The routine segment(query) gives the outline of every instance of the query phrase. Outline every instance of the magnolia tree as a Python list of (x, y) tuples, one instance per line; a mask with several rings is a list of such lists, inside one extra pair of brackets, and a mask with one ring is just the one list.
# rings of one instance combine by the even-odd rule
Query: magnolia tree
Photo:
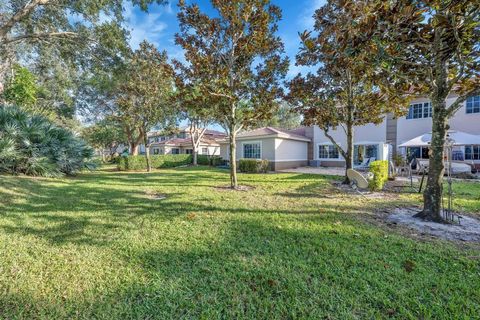
[(214, 112), (215, 108), (212, 105), (212, 101), (202, 93), (201, 88), (198, 84), (198, 77), (195, 76), (193, 69), (186, 66), (178, 61), (174, 61), (175, 69), (177, 70), (175, 79), (176, 93), (173, 97), (175, 102), (178, 106), (178, 110), (182, 113), (182, 118), (187, 119), (190, 137), (192, 145), (193, 164), (195, 167), (198, 163), (198, 158), (199, 148), (208, 126), (212, 124), (215, 119)]
[[(383, 74), (389, 82), (401, 79), (410, 83), (410, 93), (428, 95), (432, 105), (432, 137), (430, 145), (431, 152), (429, 162), (429, 169), (426, 188), (424, 192), (424, 209), (416, 216), (427, 220), (441, 221), (442, 191), (442, 184), (444, 173), (444, 149), (449, 126), (448, 121), (459, 109), (468, 97), (480, 94), (480, 0), (470, 0), (447, 1), (443, 0), (403, 0), (392, 2), (375, 1), (370, 3), (363, 20), (358, 22), (368, 33), (375, 32), (376, 44), (375, 49), (382, 59), (382, 68), (388, 72)], [(447, 104), (447, 97), (453, 98), (452, 104)]]
[[(347, 4), (340, 0), (332, 0), (316, 11), (314, 31), (306, 31), (301, 34), (302, 45), (297, 56), (297, 65), (306, 66), (316, 68), (316, 73), (309, 73), (305, 76), (299, 75), (289, 82), (290, 92), (288, 98), (303, 115), (305, 125), (318, 125), (346, 161), (346, 170), (353, 168), (354, 146), (354, 127), (371, 123), (380, 123), (384, 118), (386, 112), (400, 112), (401, 100), (400, 96), (386, 95), (384, 86), (377, 80), (379, 76), (375, 68), (374, 61), (375, 57), (368, 49), (372, 42), (368, 37), (358, 42), (358, 34), (362, 32), (357, 26), (354, 17), (362, 14), (361, 8), (354, 3)], [(341, 127), (346, 136), (347, 145), (343, 146), (331, 135), (331, 130)], [(349, 179), (345, 173), (345, 183), (349, 183)]]
[(236, 136), (242, 130), (254, 126), (260, 119), (269, 118), (277, 108), (278, 98), (282, 93), (280, 84), (288, 69), (288, 60), (283, 55), (283, 45), (279, 37), (275, 34), (277, 30), (277, 23), (281, 18), (281, 9), (266, 0), (211, 0), (212, 7), (217, 11), (213, 17), (202, 13), (198, 5), (187, 5), (184, 0), (179, 2), (180, 10), (178, 17), (180, 24), (180, 32), (176, 36), (176, 43), (182, 46), (185, 51), (185, 57), (197, 78), (199, 88), (209, 102), (216, 120), (226, 128), (229, 139), (231, 188), (237, 188), (236, 159)]
[[(147, 171), (151, 171), (151, 166), (149, 150), (148, 132), (154, 127), (163, 129), (176, 124), (176, 110), (173, 104), (170, 103), (174, 85), (173, 76), (173, 71), (167, 60), (167, 56), (165, 52), (161, 53), (151, 44), (145, 41), (140, 44), (140, 48), (134, 52), (132, 58), (127, 64), (124, 82), (120, 86), (120, 95), (117, 102), (118, 108), (116, 119), (123, 124), (132, 150), (137, 150), (140, 143), (143, 142), (145, 146), (145, 154), (147, 166)], [(138, 134), (134, 137), (131, 132), (135, 130)]]

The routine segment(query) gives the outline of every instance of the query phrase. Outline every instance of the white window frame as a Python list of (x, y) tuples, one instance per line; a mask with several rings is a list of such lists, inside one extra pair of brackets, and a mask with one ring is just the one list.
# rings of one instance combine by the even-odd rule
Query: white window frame
[[(246, 141), (241, 143), (242, 153), (242, 158), (247, 159), (263, 159), (263, 146), (262, 141)], [(260, 158), (245, 158), (245, 154), (244, 145), (247, 144), (259, 144), (260, 146)]]
[[(316, 156), (318, 160), (322, 160), (327, 161), (327, 160), (334, 161), (340, 161), (342, 160), (342, 156), (340, 150), (338, 150), (338, 157), (336, 158), (320, 158), (319, 146), (330, 146), (337, 147), (332, 143), (317, 143), (316, 152)], [(337, 144), (340, 146), (341, 148), (341, 144)]]
[[(466, 99), (465, 102), (465, 114), (470, 116), (471, 115), (480, 115), (480, 112), (475, 112), (472, 110), (473, 111), (469, 113), (467, 109), (467, 102), (468, 98), (471, 98), (480, 97), (480, 95), (474, 95), (476, 96), (471, 96)], [(474, 109), (474, 105), (473, 104), (472, 109)], [(475, 102), (476, 101), (472, 102), (475, 103)]]
[[(405, 117), (406, 120), (417, 120), (428, 119), (432, 119), (433, 115), (433, 107), (431, 101), (426, 101), (422, 102), (418, 102), (412, 103), (408, 106), (408, 112), (406, 116)], [(413, 118), (413, 110), (412, 113), (412, 118), (409, 118), (410, 108), (413, 108), (414, 105), (421, 105), (422, 109), (421, 110), (421, 117), (417, 118)], [(432, 113), (430, 117), (424, 117), (425, 113), (425, 104), (429, 104), (429, 108), (432, 109)]]

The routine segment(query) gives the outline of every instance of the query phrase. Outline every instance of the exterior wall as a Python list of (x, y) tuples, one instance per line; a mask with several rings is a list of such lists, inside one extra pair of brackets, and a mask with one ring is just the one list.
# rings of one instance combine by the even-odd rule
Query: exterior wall
[(308, 161), (308, 142), (304, 142), (295, 140), (290, 140), (278, 138), (275, 138), (275, 162), (298, 161)]
[[(387, 139), (386, 135), (387, 133), (387, 123), (386, 118), (379, 125), (369, 124), (362, 126), (358, 126), (354, 128), (354, 144), (376, 144), (385, 143)], [(341, 154), (339, 159), (333, 159), (323, 160), (318, 158), (318, 145), (323, 144), (331, 144), (331, 141), (324, 135), (323, 131), (318, 126), (314, 126), (313, 151), (313, 160), (321, 161), (321, 165), (335, 165), (335, 162), (338, 162), (338, 166), (344, 166), (345, 162)], [(331, 130), (330, 134), (341, 147), (346, 147), (347, 142), (346, 139), (346, 135), (342, 128), (338, 128), (335, 130)], [(378, 152), (382, 153), (382, 148), (380, 148)]]
[[(397, 119), (397, 146), (409, 140), (426, 133), (430, 133), (432, 130), (432, 118), (410, 119), (406, 119), (406, 115)], [(466, 103), (463, 103), (463, 105), (449, 121), (450, 126), (450, 130), (462, 131), (468, 133), (476, 135), (480, 135), (480, 113), (466, 114)], [(411, 101), (411, 103), (422, 103), (431, 101), (427, 98), (420, 98)], [(455, 100), (456, 96), (452, 96), (447, 99), (447, 106), (450, 106)]]
[[(264, 159), (269, 160), (271, 170), (279, 170), (304, 166), (308, 166), (308, 142), (297, 141), (278, 138), (254, 138), (246, 140), (237, 140), (237, 150), (236, 155), (238, 160), (243, 158), (243, 144), (255, 142), (261, 142), (261, 158)], [(220, 156), (224, 159), (229, 160), (229, 144), (222, 143), (220, 147)]]
[(271, 161), (275, 161), (275, 138), (251, 138), (253, 139), (243, 140), (237, 140), (237, 144), (236, 155), (237, 159), (242, 159), (243, 157), (243, 144), (250, 143), (261, 143), (261, 159), (265, 159)]

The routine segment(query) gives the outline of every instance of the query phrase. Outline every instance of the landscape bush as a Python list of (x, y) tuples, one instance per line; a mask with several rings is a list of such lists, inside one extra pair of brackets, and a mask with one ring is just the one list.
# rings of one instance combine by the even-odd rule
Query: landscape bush
[(377, 160), (379, 161), (374, 161), (370, 163), (370, 172), (373, 173), (373, 178), (369, 180), (369, 186), (370, 190), (375, 191), (379, 191), (383, 189), (384, 185), (388, 179), (388, 161), (386, 160)]
[(197, 161), (199, 165), (218, 166), (222, 164), (223, 163), (223, 159), (219, 156), (197, 155)]
[[(165, 155), (150, 155), (152, 168), (169, 168), (187, 165), (192, 163), (192, 156), (187, 154), (169, 154)], [(133, 170), (143, 170), (147, 169), (145, 156), (141, 155), (137, 155), (135, 156), (123, 156), (119, 158), (118, 165), (118, 169), (122, 171)]]
[(24, 174), (28, 175), (53, 177), (65, 175), (74, 175), (84, 169), (92, 169), (96, 166), (93, 160), (94, 152), (85, 142), (69, 130), (58, 126), (43, 116), (29, 113), (17, 107), (11, 106), (0, 106), (0, 172), (15, 174)]
[(240, 159), (239, 162), (239, 171), (245, 173), (265, 173), (268, 171), (269, 167), (269, 162), (268, 160), (246, 159)]

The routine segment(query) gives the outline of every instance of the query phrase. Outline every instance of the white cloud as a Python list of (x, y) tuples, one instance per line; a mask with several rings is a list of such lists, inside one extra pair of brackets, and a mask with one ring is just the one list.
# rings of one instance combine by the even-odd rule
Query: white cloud
[(312, 29), (314, 25), (314, 20), (313, 16), (316, 10), (317, 9), (323, 6), (326, 2), (326, 0), (310, 0), (310, 3), (309, 3), (299, 19), (299, 23), (302, 28), (305, 29)]
[(162, 20), (163, 13), (168, 13), (172, 10), (167, 7), (157, 12), (143, 13), (136, 12), (134, 7), (130, 3), (126, 3), (124, 7), (125, 9), (125, 16), (127, 23), (127, 27), (130, 32), (131, 37), (130, 40), (130, 44), (133, 49), (137, 49), (142, 41), (146, 40), (154, 45), (159, 46), (161, 39), (164, 35), (163, 31), (167, 29), (167, 24)]

